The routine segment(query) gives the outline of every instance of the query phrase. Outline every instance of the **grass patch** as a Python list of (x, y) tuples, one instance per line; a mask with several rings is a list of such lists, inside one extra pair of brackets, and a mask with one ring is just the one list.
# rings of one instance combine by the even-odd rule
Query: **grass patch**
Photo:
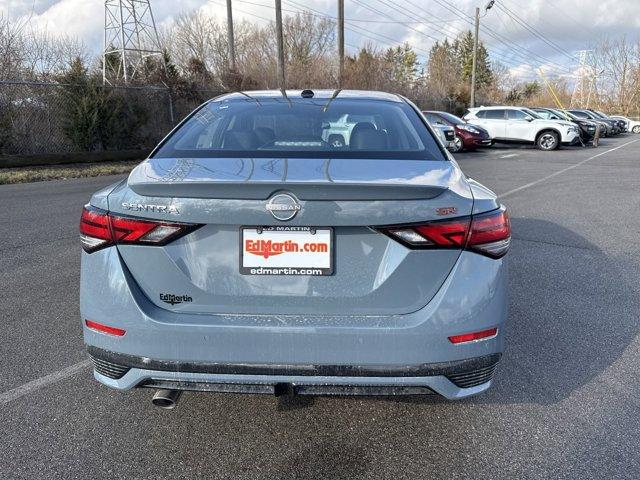
[(29, 167), (0, 169), (0, 184), (11, 184), (75, 178), (92, 177), (107, 175), (126, 174), (130, 172), (140, 161), (125, 161), (123, 162), (104, 162), (89, 164), (80, 164), (71, 166)]

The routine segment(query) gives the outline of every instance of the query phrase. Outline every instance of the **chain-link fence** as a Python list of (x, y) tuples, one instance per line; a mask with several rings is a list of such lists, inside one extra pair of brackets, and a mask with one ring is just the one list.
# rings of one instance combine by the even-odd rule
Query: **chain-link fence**
[(179, 95), (164, 87), (132, 87), (96, 85), (90, 83), (79, 85), (15, 81), (1, 81), (0, 86), (0, 154), (18, 155), (54, 154), (87, 151), (146, 149), (153, 147), (178, 122), (202, 102), (219, 94), (220, 92), (199, 90)]

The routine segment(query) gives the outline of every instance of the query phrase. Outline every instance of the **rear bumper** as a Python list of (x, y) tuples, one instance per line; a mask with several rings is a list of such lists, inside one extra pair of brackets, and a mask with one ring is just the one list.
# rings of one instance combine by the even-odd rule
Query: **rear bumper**
[(270, 394), (291, 393), (303, 395), (339, 394), (344, 395), (366, 395), (439, 394), (450, 399), (461, 398), (479, 393), (489, 388), (496, 367), (502, 354), (497, 353), (470, 359), (440, 363), (389, 367), (385, 366), (305, 365), (266, 365), (191, 363), (156, 360), (111, 352), (88, 345), (87, 350), (94, 364), (94, 375), (97, 380), (116, 389), (126, 390), (137, 387), (230, 393), (251, 393)]
[[(156, 386), (163, 382), (179, 382), (176, 388), (219, 391), (247, 385), (273, 391), (280, 383), (310, 392), (323, 386), (338, 390), (368, 388), (421, 388), (438, 393), (447, 398), (459, 398), (481, 392), (490, 386), (490, 376), (482, 384), (461, 387), (450, 380), (453, 373), (470, 374), (479, 369), (469, 366), (479, 359), (501, 353), (503, 349), (503, 328), (507, 313), (507, 280), (505, 259), (495, 260), (470, 252), (462, 252), (446, 280), (428, 304), (415, 312), (404, 315), (306, 315), (192, 314), (171, 312), (156, 306), (143, 294), (122, 263), (115, 248), (108, 248), (88, 255), (83, 253), (81, 283), (81, 317), (126, 330), (122, 338), (108, 335), (83, 327), (85, 343), (96, 360), (106, 363), (94, 373), (97, 380), (111, 387), (124, 390), (139, 386)], [(487, 329), (498, 327), (497, 336), (485, 340), (455, 345), (448, 341), (448, 336)], [(109, 378), (108, 371), (122, 372), (121, 378)]]

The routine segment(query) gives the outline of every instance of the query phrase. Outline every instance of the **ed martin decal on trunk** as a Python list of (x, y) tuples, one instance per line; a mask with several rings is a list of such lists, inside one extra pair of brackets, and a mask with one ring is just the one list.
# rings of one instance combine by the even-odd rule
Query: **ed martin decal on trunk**
[(192, 297), (185, 295), (176, 295), (172, 294), (160, 293), (160, 300), (168, 304), (173, 305), (179, 304), (185, 302), (193, 302)]

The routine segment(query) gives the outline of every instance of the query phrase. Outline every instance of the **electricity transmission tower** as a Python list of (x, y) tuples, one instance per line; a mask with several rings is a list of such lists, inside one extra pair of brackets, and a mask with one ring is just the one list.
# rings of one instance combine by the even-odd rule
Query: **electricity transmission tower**
[(163, 55), (150, 3), (148, 0), (105, 0), (104, 44), (103, 55), (103, 83), (109, 83), (123, 81), (127, 83), (133, 80), (139, 74), (146, 60), (151, 57), (158, 57), (164, 66)]
[(575, 84), (573, 93), (571, 99), (571, 107), (588, 108), (595, 92), (596, 74), (593, 64), (593, 50), (583, 50), (578, 52), (577, 52), (579, 60), (578, 76), (579, 76)]

